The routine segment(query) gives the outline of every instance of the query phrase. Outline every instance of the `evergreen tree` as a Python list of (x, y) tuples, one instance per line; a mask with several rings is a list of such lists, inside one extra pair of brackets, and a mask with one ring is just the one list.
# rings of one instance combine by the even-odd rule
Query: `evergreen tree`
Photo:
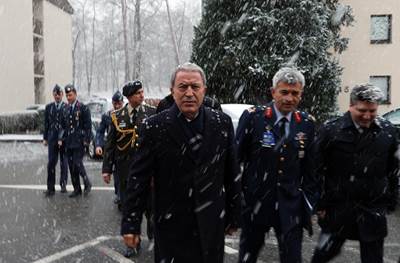
[(244, 0), (205, 0), (202, 20), (195, 30), (192, 60), (205, 70), (208, 81), (208, 93), (217, 98), (224, 103), (231, 102), (257, 104), (271, 100), (269, 88), (272, 84), (272, 77), (281, 66), (295, 66), (302, 71), (306, 79), (306, 85), (301, 108), (312, 113), (320, 120), (326, 119), (337, 109), (336, 98), (340, 88), (340, 77), (342, 70), (335, 56), (334, 51), (340, 53), (347, 48), (348, 39), (341, 37), (340, 32), (341, 26), (348, 26), (353, 20), (350, 7), (341, 5), (335, 0), (256, 0), (252, 1)]

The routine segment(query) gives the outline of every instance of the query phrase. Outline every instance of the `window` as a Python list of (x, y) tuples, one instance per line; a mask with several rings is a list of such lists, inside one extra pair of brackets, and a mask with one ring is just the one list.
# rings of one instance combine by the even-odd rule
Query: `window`
[(373, 44), (378, 44), (391, 43), (391, 26), (392, 16), (390, 15), (371, 15), (371, 22), (370, 43)]
[(382, 104), (390, 104), (390, 91), (391, 77), (389, 76), (370, 76), (369, 82), (373, 85), (380, 88), (382, 91), (384, 95), (384, 97), (382, 101)]

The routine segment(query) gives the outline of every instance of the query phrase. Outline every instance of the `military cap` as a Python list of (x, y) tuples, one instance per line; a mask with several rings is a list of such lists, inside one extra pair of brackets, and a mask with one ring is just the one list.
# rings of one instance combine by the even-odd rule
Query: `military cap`
[(67, 84), (64, 89), (65, 89), (65, 93), (67, 93), (72, 92), (70, 91), (76, 92), (76, 91), (75, 87), (71, 84)]
[(123, 101), (123, 97), (120, 91), (116, 91), (112, 97), (112, 101), (116, 102)]
[(123, 94), (126, 98), (127, 97), (133, 94), (138, 91), (138, 90), (142, 88), (142, 84), (140, 80), (133, 80), (135, 81), (130, 81), (125, 84), (124, 83), (122, 90), (123, 90)]
[(57, 84), (56, 84), (53, 89), (53, 93), (60, 94), (62, 92), (62, 88)]

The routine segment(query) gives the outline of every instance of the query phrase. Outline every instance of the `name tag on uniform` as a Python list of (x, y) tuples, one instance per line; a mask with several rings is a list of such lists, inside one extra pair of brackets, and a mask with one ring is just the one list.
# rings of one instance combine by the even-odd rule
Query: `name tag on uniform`
[(123, 120), (121, 123), (120, 121), (119, 127), (121, 128), (125, 128), (126, 126), (126, 124)]
[(276, 141), (274, 135), (271, 131), (272, 130), (266, 130), (263, 134), (263, 138), (261, 142), (262, 143), (262, 147), (265, 147), (270, 148), (276, 144)]

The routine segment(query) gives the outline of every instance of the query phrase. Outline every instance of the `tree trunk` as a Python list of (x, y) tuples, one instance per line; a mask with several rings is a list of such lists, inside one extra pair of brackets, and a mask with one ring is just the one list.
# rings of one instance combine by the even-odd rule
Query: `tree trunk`
[(123, 27), (124, 48), (125, 58), (125, 81), (128, 81), (129, 79), (129, 71), (130, 73), (129, 66), (129, 54), (128, 45), (127, 26), (127, 5), (126, 0), (121, 0), (122, 13)]
[(174, 48), (175, 58), (176, 65), (179, 65), (180, 63), (180, 57), (178, 48), (177, 44), (174, 30), (171, 17), (170, 11), (169, 4), (168, 0), (165, 0), (167, 9), (168, 20), (172, 42)]

